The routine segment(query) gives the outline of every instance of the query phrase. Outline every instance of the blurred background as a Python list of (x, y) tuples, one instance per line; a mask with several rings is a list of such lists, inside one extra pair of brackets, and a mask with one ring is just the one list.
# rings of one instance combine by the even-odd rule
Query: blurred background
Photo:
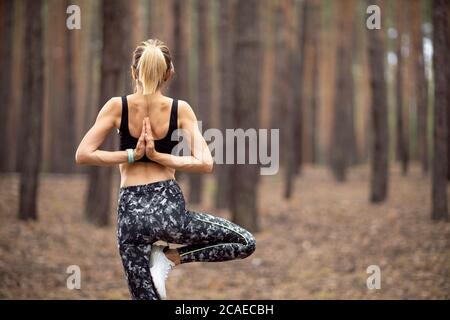
[[(190, 208), (229, 218), (254, 232), (257, 240), (257, 251), (246, 260), (217, 263), (194, 263), (175, 268), (168, 281), (168, 299), (450, 299), (450, 225), (448, 221), (449, 137), (449, 102), (450, 2), (445, 0), (398, 0), (370, 1), (348, 0), (77, 0), (0, 0), (0, 146), (0, 298), (75, 299), (130, 299), (116, 244), (116, 215), (119, 178), (117, 167), (83, 167), (75, 165), (75, 150), (108, 98), (134, 92), (130, 71), (132, 51), (143, 40), (156, 37), (167, 43), (172, 53), (176, 73), (164, 94), (188, 101), (205, 128), (243, 128), (280, 129), (280, 170), (276, 175), (260, 176), (259, 165), (216, 165), (211, 175), (179, 173), (177, 177)], [(81, 289), (69, 290), (66, 285), (69, 265), (81, 267)], [(371, 264), (381, 269), (381, 289), (369, 289), (366, 284)], [(118, 135), (114, 130), (101, 149), (118, 150)], [(365, 22), (378, 11), (382, 29), (370, 30)], [(373, 3), (381, 10), (366, 12)]]

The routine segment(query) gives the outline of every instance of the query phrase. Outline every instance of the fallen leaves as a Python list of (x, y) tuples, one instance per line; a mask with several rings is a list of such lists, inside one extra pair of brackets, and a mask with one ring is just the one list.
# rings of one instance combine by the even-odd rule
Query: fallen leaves
[[(260, 186), (261, 232), (256, 233), (257, 249), (248, 259), (219, 263), (192, 263), (177, 267), (168, 279), (167, 290), (169, 299), (426, 299), (450, 299), (450, 224), (432, 222), (429, 217), (429, 179), (423, 176), (418, 168), (413, 168), (406, 178), (395, 168), (391, 171), (392, 177), (389, 198), (386, 203), (374, 206), (367, 202), (367, 166), (352, 168), (348, 183), (336, 184), (326, 168), (306, 167), (302, 176), (295, 181), (295, 192), (292, 199), (285, 201), (282, 197), (283, 181), (277, 177), (262, 177)], [(2, 176), (0, 190), (0, 298), (43, 299), (130, 299), (117, 248), (114, 211), (111, 216), (111, 227), (97, 228), (85, 222), (83, 212), (86, 181), (83, 175), (42, 175), (39, 193), (39, 220), (35, 222), (19, 222), (16, 218), (18, 195), (18, 176), (9, 174)], [(81, 290), (67, 290), (66, 285), (66, 268), (71, 264), (79, 265), (82, 273)], [(382, 275), (381, 290), (368, 290), (366, 286), (366, 268), (373, 264), (380, 266)], [(210, 199), (206, 198), (202, 206), (190, 207), (228, 218), (228, 212), (213, 210)], [(189, 190), (184, 180), (179, 182), (186, 196)], [(213, 182), (208, 176), (207, 184), (212, 187)], [(112, 199), (114, 210), (117, 203)]]

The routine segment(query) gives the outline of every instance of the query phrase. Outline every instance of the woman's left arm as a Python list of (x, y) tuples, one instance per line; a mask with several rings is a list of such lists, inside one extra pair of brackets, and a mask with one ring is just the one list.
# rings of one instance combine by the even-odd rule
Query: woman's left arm
[(84, 165), (113, 166), (122, 163), (127, 163), (128, 159), (127, 151), (110, 151), (98, 150), (98, 149), (105, 139), (110, 131), (115, 127), (115, 120), (120, 112), (120, 98), (112, 98), (103, 106), (98, 115), (94, 124), (86, 134), (80, 143), (76, 151), (75, 160), (77, 164)]

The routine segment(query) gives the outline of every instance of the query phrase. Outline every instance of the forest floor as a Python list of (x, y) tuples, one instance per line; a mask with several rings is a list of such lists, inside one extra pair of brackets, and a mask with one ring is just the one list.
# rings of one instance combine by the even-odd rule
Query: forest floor
[[(262, 178), (259, 190), (260, 232), (255, 233), (257, 244), (255, 253), (247, 259), (220, 263), (192, 263), (176, 267), (169, 276), (167, 287), (168, 299), (430, 299), (450, 299), (450, 223), (437, 223), (430, 220), (430, 178), (422, 175), (418, 167), (413, 167), (408, 176), (402, 176), (396, 168), (392, 168), (388, 202), (372, 206), (368, 201), (368, 166), (352, 168), (346, 183), (337, 184), (326, 168), (306, 167), (301, 177), (296, 180), (294, 196), (289, 202), (282, 198), (283, 182), (280, 175)], [(0, 298), (43, 299), (130, 299), (117, 249), (116, 238), (116, 215), (111, 215), (111, 227), (97, 228), (85, 222), (83, 215), (83, 201), (87, 185), (84, 175), (42, 175), (39, 197), (39, 220), (35, 222), (19, 222), (16, 218), (18, 203), (18, 175), (3, 175), (0, 180)], [(67, 268), (70, 264), (81, 267), (81, 290), (70, 290), (66, 288)], [(372, 264), (381, 268), (381, 290), (369, 290), (366, 285), (367, 269)], [(209, 200), (202, 204), (202, 210), (228, 218), (228, 212), (214, 211)], [(214, 189), (213, 180), (208, 178), (205, 199), (210, 199)], [(182, 179), (179, 183), (187, 196), (188, 184)], [(117, 195), (113, 189), (113, 209), (117, 206)], [(187, 205), (193, 210), (201, 207)]]

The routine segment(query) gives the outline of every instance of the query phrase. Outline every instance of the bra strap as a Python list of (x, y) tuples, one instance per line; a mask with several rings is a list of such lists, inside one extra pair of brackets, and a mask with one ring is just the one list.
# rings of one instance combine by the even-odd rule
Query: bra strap
[(178, 108), (178, 100), (174, 98), (173, 101), (172, 105), (170, 118), (170, 122), (169, 127), (170, 125), (169, 134), (169, 138), (170, 138), (173, 131), (177, 129)]
[(124, 133), (128, 132), (128, 107), (127, 98), (126, 96), (122, 96), (122, 113), (120, 126), (120, 130), (123, 134)]

